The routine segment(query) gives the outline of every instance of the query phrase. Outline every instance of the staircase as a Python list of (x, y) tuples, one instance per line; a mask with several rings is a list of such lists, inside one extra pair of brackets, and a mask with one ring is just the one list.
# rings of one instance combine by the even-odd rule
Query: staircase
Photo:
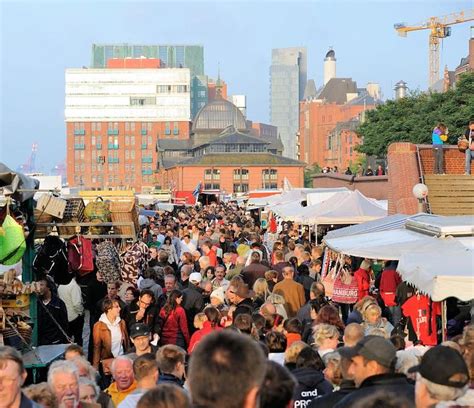
[(428, 188), (428, 197), (431, 213), (438, 215), (474, 215), (474, 176), (470, 175), (462, 175), (450, 174), (444, 175), (424, 174), (424, 181)]

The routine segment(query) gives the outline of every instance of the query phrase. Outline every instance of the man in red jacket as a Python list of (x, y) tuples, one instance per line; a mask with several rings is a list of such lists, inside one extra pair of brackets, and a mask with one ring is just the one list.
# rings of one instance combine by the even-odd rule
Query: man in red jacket
[(379, 288), (381, 296), (385, 304), (389, 309), (391, 313), (392, 317), (392, 323), (395, 327), (397, 325), (401, 317), (401, 311), (400, 307), (397, 303), (395, 298), (397, 286), (403, 281), (397, 271), (398, 261), (388, 261), (385, 266), (380, 278), (380, 284)]
[(215, 267), (216, 267), (217, 263), (217, 256), (216, 252), (212, 249), (212, 244), (210, 241), (206, 241), (202, 243), (201, 247), (203, 254), (209, 258), (209, 265)]
[(356, 279), (358, 288), (358, 301), (360, 300), (369, 294), (371, 275), (370, 271), (371, 269), (371, 262), (367, 260), (363, 260), (359, 268), (354, 274), (354, 278)]

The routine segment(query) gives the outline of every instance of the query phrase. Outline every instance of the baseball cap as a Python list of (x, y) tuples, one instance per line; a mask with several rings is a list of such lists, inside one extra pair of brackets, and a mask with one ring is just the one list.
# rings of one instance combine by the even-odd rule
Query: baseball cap
[(130, 332), (130, 338), (134, 338), (142, 336), (149, 336), (150, 332), (150, 330), (147, 325), (146, 325), (142, 323), (137, 323), (133, 325), (132, 326)]
[(393, 344), (388, 340), (379, 336), (369, 335), (361, 339), (354, 347), (342, 347), (337, 350), (343, 358), (351, 359), (358, 355), (363, 357), (368, 360), (375, 361), (385, 367), (390, 368), (396, 357), (396, 350)]
[(198, 272), (192, 272), (189, 277), (189, 281), (192, 282), (200, 283), (202, 281), (202, 277), (200, 273)]
[(439, 345), (430, 349), (422, 356), (420, 364), (409, 369), (408, 373), (419, 372), (421, 376), (427, 380), (437, 384), (457, 388), (461, 388), (468, 384), (469, 380), (469, 373), (467, 365), (461, 354), (456, 350), (450, 347)]

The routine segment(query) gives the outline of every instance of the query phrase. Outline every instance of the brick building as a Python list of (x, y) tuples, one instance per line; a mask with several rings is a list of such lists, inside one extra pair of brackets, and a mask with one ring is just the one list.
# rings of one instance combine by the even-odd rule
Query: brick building
[(253, 136), (241, 111), (230, 102), (222, 98), (218, 98), (203, 107), (194, 120), (190, 138), (186, 140), (158, 140), (157, 147), (159, 158), (159, 166), (156, 183), (160, 188), (173, 190), (175, 197), (187, 197), (189, 202), (193, 201), (192, 192), (200, 182), (204, 191), (219, 191), (229, 193), (245, 193), (251, 190), (260, 188), (273, 189), (281, 188), (286, 177), (294, 187), (302, 187), (304, 183), (303, 175), (305, 163), (281, 156), (282, 144), (278, 138)]
[[(111, 63), (114, 68), (96, 69), (66, 69), (66, 80), (65, 114), (67, 138), (67, 179), (70, 186), (79, 186), (83, 188), (100, 189), (133, 188), (140, 192), (143, 186), (154, 186), (154, 171), (157, 166), (156, 143), (158, 139), (178, 140), (189, 138), (191, 114), (190, 109), (190, 70), (186, 68), (149, 68), (150, 64), (156, 65), (158, 61), (135, 61), (127, 60), (115, 60)], [(137, 68), (125, 68), (125, 66), (137, 66)]]

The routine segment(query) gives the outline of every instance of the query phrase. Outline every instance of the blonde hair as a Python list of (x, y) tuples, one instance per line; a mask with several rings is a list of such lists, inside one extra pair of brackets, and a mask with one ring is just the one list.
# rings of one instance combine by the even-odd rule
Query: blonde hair
[(254, 283), (253, 287), (253, 291), (254, 291), (256, 296), (262, 296), (265, 301), (270, 294), (268, 287), (268, 284), (265, 278), (258, 278)]
[(324, 340), (329, 339), (336, 337), (339, 337), (339, 332), (336, 326), (331, 325), (327, 324), (318, 324), (313, 327), (313, 333), (314, 343), (317, 347), (321, 346)]
[(371, 304), (375, 304), (377, 302), (376, 301), (373, 297), (369, 296), (365, 296), (354, 305), (354, 308), (362, 314), (367, 307)]
[(296, 363), (296, 361), (300, 353), (304, 348), (308, 347), (310, 346), (306, 343), (302, 341), (295, 341), (286, 349), (285, 354), (285, 359), (284, 357), (285, 364), (292, 363)]
[(52, 408), (58, 408), (58, 402), (56, 396), (49, 386), (46, 382), (41, 382), (43, 383), (33, 384), (23, 389), (24, 394), (30, 399), (35, 402), (45, 407)]
[(206, 315), (202, 312), (201, 312), (197, 314), (196, 314), (193, 321), (193, 326), (198, 329), (200, 329), (203, 327), (203, 323), (208, 320)]
[(274, 305), (279, 305), (277, 304), (284, 305), (286, 304), (285, 298), (281, 295), (274, 293), (272, 293), (269, 297), (268, 295), (267, 301), (271, 302)]
[(374, 303), (366, 306), (366, 308), (362, 311), (362, 315), (365, 322), (370, 313), (377, 312), (380, 318), (381, 314), (382, 316), (382, 311), (378, 304)]
[(368, 271), (369, 270), (371, 269), (372, 265), (371, 261), (367, 260), (363, 260), (361, 264), (360, 263), (360, 268)]

